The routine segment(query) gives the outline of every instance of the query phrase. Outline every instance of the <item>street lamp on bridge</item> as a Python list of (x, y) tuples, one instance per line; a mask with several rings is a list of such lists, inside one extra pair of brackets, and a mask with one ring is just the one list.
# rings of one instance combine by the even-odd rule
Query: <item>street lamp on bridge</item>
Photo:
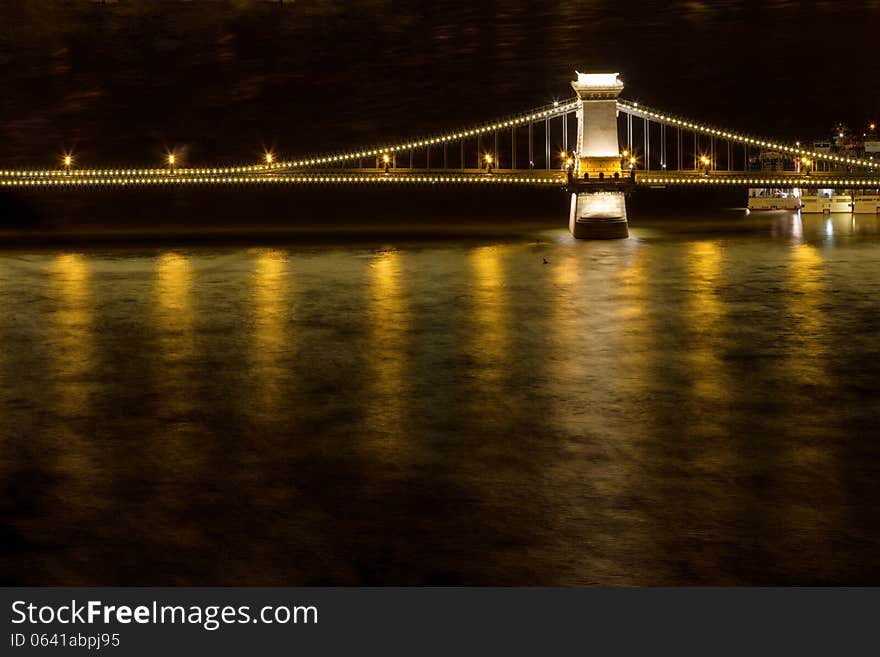
[(491, 153), (486, 153), (484, 157), (486, 164), (487, 169), (487, 173), (491, 173), (492, 172), (493, 162), (493, 157)]
[(71, 168), (73, 163), (73, 157), (69, 154), (65, 154), (63, 161), (66, 173), (70, 173)]
[(561, 155), (564, 161), (564, 169), (566, 173), (568, 182), (570, 184), (572, 183), (574, 174), (574, 157), (573, 153), (567, 153), (563, 151)]
[(700, 162), (703, 168), (706, 175), (708, 175), (710, 171), (711, 167), (711, 161), (709, 157), (705, 155), (700, 155)]
[(635, 154), (630, 152), (628, 149), (624, 149), (621, 153), (621, 168), (627, 167), (632, 173), (634, 171), (637, 161)]

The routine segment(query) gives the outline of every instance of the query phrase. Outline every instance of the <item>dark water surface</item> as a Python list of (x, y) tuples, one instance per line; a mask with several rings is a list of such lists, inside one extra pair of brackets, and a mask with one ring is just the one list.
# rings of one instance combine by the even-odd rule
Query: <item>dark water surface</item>
[(561, 226), (504, 239), (277, 246), (5, 251), (0, 254), (0, 470), (2, 517), (0, 574), (7, 584), (589, 584), (880, 583), (880, 450), (878, 430), (880, 363), (880, 239), (876, 217), (803, 218), (786, 214), (757, 218), (730, 214), (696, 222), (640, 220), (627, 241), (575, 242)]

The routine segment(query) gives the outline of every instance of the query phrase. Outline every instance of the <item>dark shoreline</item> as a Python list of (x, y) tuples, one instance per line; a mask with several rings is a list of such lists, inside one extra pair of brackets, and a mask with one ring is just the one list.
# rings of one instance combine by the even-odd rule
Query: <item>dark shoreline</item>
[[(352, 241), (378, 239), (461, 239), (518, 237), (522, 234), (567, 226), (569, 199), (565, 189), (511, 189), (455, 186), (443, 187), (358, 187), (326, 186), (311, 188), (238, 187), (220, 188), (53, 190), (21, 190), (0, 193), (0, 246), (55, 244), (94, 244), (190, 242), (267, 244), (290, 241)], [(696, 211), (745, 205), (738, 192), (702, 193), (690, 197), (686, 212), (681, 212), (681, 190), (640, 190), (629, 196), (628, 206), (631, 219), (647, 215), (685, 218)]]

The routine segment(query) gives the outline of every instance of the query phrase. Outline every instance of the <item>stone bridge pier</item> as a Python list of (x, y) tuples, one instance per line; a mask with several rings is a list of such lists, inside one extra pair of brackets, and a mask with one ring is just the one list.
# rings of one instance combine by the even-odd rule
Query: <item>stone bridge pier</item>
[(570, 188), (572, 192), (569, 225), (572, 236), (581, 239), (611, 239), (628, 237), (628, 229), (624, 188), (628, 183), (622, 172), (618, 138), (617, 99), (624, 87), (617, 73), (577, 73), (577, 79), (571, 83), (577, 95), (578, 105), (576, 112), (578, 127), (574, 167)]

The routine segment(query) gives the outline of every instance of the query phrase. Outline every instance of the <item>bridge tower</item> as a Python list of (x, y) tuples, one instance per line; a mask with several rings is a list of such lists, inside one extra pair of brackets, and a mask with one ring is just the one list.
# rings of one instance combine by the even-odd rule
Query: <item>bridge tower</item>
[(578, 97), (577, 117), (576, 166), (577, 182), (573, 184), (570, 217), (570, 230), (576, 238), (601, 239), (628, 237), (626, 209), (619, 147), (617, 113), (617, 99), (624, 87), (617, 73), (576, 73), (577, 79), (571, 83)]

